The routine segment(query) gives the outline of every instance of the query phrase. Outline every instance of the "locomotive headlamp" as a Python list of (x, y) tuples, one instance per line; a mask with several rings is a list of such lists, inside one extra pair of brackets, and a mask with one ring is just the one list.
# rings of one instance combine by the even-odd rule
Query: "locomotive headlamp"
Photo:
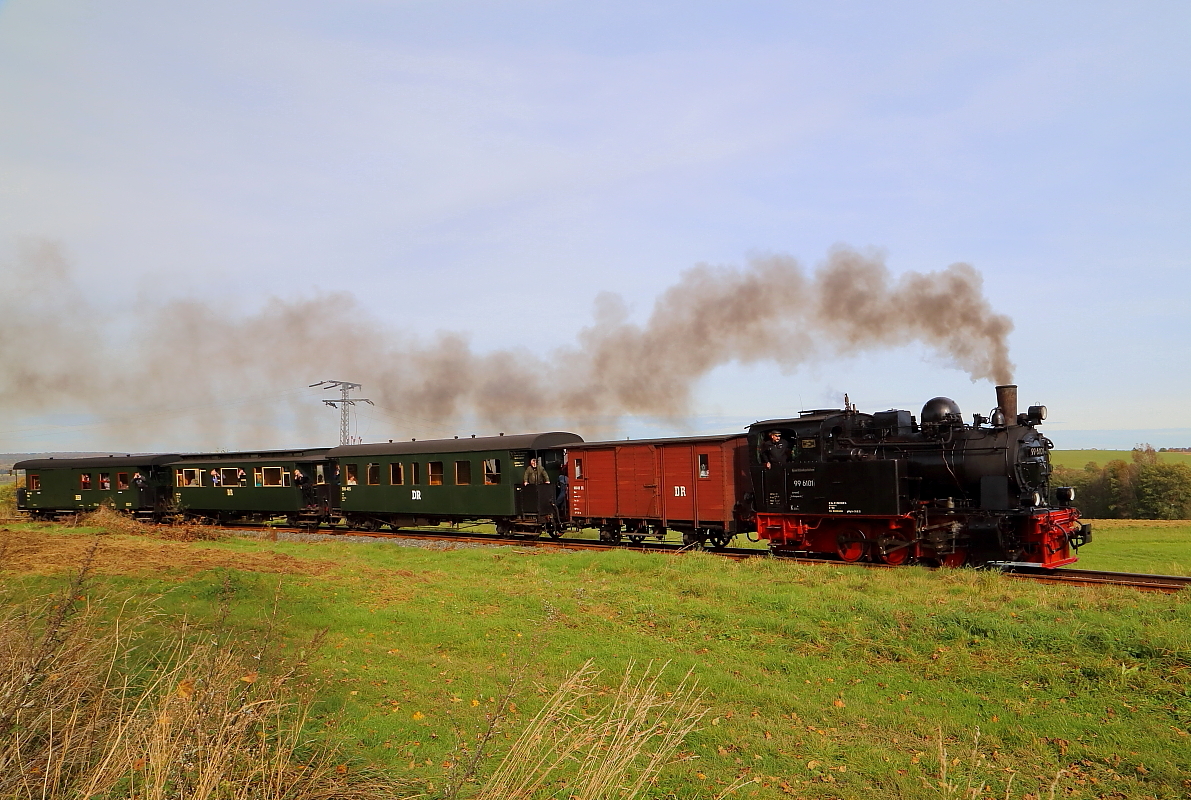
[(1034, 507), (1039, 507), (1043, 505), (1043, 500), (1041, 494), (1037, 492), (1035, 492), (1030, 495), (1030, 505)]
[(1045, 420), (1047, 411), (1046, 406), (1042, 405), (1036, 405), (1028, 407), (1027, 418), (1031, 424), (1038, 424)]
[(1074, 502), (1076, 495), (1076, 490), (1072, 487), (1058, 487), (1055, 491), (1057, 501), (1062, 505), (1069, 505)]

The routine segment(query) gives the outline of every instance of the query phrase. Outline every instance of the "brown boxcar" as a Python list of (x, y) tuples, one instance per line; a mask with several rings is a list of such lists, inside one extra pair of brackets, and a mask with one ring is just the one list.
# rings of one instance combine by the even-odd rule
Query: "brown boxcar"
[(568, 445), (571, 519), (582, 526), (599, 528), (603, 541), (620, 541), (624, 536), (638, 543), (648, 536), (664, 537), (668, 528), (682, 533), (684, 543), (707, 542), (722, 548), (748, 524), (740, 518), (744, 493), (749, 491), (747, 436), (743, 434), (698, 437), (602, 442)]

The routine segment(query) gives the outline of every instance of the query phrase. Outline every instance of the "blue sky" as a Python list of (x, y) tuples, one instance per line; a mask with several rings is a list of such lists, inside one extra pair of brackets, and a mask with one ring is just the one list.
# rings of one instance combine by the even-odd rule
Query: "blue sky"
[[(474, 350), (520, 347), (540, 356), (574, 342), (602, 291), (619, 293), (636, 320), (648, 316), (655, 298), (695, 264), (738, 265), (765, 254), (790, 254), (812, 270), (836, 244), (880, 250), (891, 270), (928, 272), (966, 261), (981, 271), (992, 307), (1014, 319), (1011, 349), (1024, 401), (1049, 405), (1048, 434), (1062, 447), (1191, 446), (1185, 407), (1191, 396), (1191, 147), (1191, 7), (1184, 3), (891, 3), (247, 2), (161, 3), (10, 0), (0, 5), (0, 272), (30, 240), (55, 242), (75, 269), (80, 289), (119, 332), (125, 309), (188, 298), (251, 315), (275, 297), (292, 300), (348, 291), (364, 315), (411, 336), (463, 333)], [(993, 388), (939, 362), (926, 348), (913, 345), (813, 363), (788, 374), (766, 364), (721, 366), (700, 381), (689, 418), (624, 420), (623, 433), (658, 435), (738, 428), (754, 420), (837, 403), (845, 390), (863, 410), (919, 407), (935, 394), (955, 397), (967, 415), (993, 406)], [(115, 432), (81, 402), (40, 409), (12, 405), (0, 429), (0, 451), (123, 448)], [(274, 446), (291, 435), (333, 442), (338, 422), (314, 397), (308, 400), (309, 425), (278, 429)], [(387, 416), (362, 416), (356, 424), (367, 440), (421, 434)], [(267, 387), (281, 397), (324, 377), (370, 383), (370, 374), (326, 375), (311, 370)], [(171, 447), (251, 446), (230, 435), (173, 441), (164, 432), (143, 445)], [(0, 326), (11, 348), (37, 332)]]

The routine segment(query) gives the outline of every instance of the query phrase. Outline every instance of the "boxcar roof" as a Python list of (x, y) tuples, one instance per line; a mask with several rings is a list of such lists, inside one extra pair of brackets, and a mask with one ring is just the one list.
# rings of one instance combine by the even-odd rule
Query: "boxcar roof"
[(651, 444), (678, 444), (708, 442), (722, 443), (735, 438), (747, 436), (746, 431), (728, 434), (718, 434), (702, 436), (643, 439), (612, 440), (597, 442), (586, 442), (581, 445), (573, 445), (577, 448), (608, 447), (615, 446)]
[(403, 442), (392, 442), (341, 446), (329, 450), (329, 457), (344, 458), (359, 456), (436, 453), (450, 453), (509, 450), (537, 450), (554, 449), (583, 442), (582, 438), (576, 434), (567, 432), (545, 432), (491, 437), (474, 437)]
[(160, 465), (179, 458), (177, 454), (129, 454), (117, 456), (72, 458), (44, 458), (24, 460), (13, 465), (14, 469), (30, 470), (39, 469), (94, 469), (106, 467), (131, 467)]

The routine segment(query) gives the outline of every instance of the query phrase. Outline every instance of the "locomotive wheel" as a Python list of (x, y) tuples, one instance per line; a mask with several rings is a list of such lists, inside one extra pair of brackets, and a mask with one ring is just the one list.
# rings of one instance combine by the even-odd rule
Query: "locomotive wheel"
[(940, 566), (947, 568), (957, 568), (964, 565), (967, 559), (967, 551), (963, 548), (956, 548), (955, 550), (939, 559)]
[(628, 537), (630, 542), (634, 544), (642, 544), (646, 536), (637, 534), (633, 534)]
[(857, 528), (840, 534), (837, 541), (837, 553), (843, 561), (851, 563), (857, 562), (864, 558), (868, 549), (868, 536), (865, 530)]
[[(905, 546), (896, 545), (894, 549), (888, 549), (884, 547), (878, 547), (878, 555), (881, 562), (890, 565), (902, 565), (906, 563), (910, 560), (911, 552), (911, 548), (908, 542)], [(901, 541), (901, 537), (889, 537), (897, 539)]]

